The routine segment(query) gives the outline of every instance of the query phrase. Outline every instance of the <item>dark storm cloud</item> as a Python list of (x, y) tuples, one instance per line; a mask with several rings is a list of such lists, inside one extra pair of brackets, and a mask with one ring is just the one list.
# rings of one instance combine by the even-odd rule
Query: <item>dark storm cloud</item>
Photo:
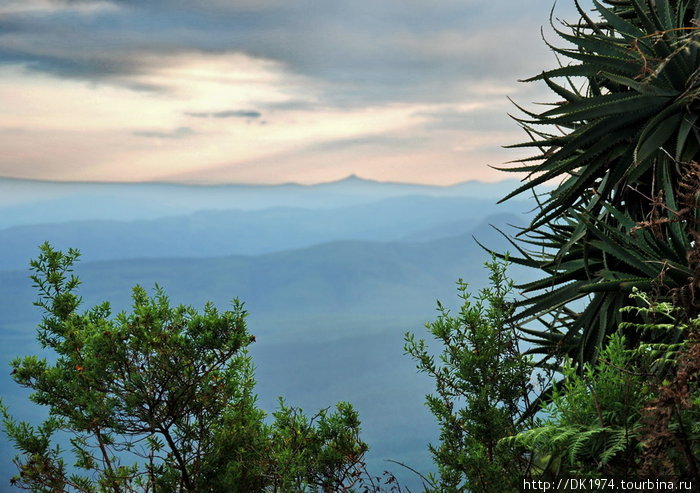
[[(0, 64), (20, 64), (28, 69), (60, 77), (96, 82), (107, 82), (139, 90), (162, 90), (162, 88), (134, 80), (132, 76), (147, 74), (154, 69), (167, 64), (167, 55), (181, 49), (163, 40), (148, 42), (143, 33), (126, 31), (113, 24), (119, 17), (119, 11), (88, 15), (71, 10), (65, 11), (55, 11), (8, 14), (3, 22), (11, 25), (11, 29), (5, 29), (0, 22)], [(53, 0), (58, 5), (66, 5), (70, 2)]]
[[(499, 81), (514, 85), (515, 80), (539, 71), (554, 60), (541, 61), (548, 54), (539, 37), (539, 27), (546, 23), (551, 5), (540, 0), (503, 0), (498, 2), (444, 0), (438, 3), (426, 0), (340, 0), (325, 2), (306, 0), (205, 0), (198, 2), (179, 0), (115, 0), (113, 9), (98, 10), (88, 14), (69, 7), (90, 5), (89, 0), (54, 0), (54, 4), (68, 8), (7, 14), (3, 20), (11, 28), (0, 33), (0, 63), (20, 63), (31, 69), (83, 80), (129, 85), (133, 88), (155, 90), (160, 88), (140, 85), (129, 80), (130, 76), (146, 73), (158, 65), (167, 65), (177, 53), (239, 53), (280, 62), (289, 72), (315, 78), (324, 85), (324, 103), (339, 106), (398, 101), (412, 102), (443, 101), (469, 96), (471, 86)], [(556, 10), (564, 17), (574, 10), (568, 5)]]
[(259, 111), (253, 110), (225, 110), (227, 111), (211, 112), (186, 112), (185, 115), (198, 118), (233, 118), (256, 119), (261, 117), (262, 115)]
[(168, 131), (136, 131), (132, 132), (132, 135), (140, 137), (148, 138), (167, 139), (180, 139), (192, 136), (196, 134), (191, 128), (187, 127), (181, 127)]

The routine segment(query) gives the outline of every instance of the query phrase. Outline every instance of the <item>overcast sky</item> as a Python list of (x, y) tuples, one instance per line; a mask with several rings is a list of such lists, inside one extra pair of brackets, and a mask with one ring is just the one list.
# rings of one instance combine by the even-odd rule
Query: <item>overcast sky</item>
[[(0, 176), (57, 180), (124, 181), (159, 181), (205, 183), (314, 183), (339, 179), (351, 174), (378, 180), (439, 184), (449, 184), (472, 179), (493, 181), (511, 177), (488, 168), (521, 155), (500, 147), (527, 138), (507, 114), (515, 111), (507, 96), (522, 104), (555, 100), (541, 85), (516, 82), (557, 64), (541, 39), (540, 29), (549, 25), (550, 0), (0, 0)], [(559, 0), (554, 16), (575, 21), (574, 0)], [(546, 29), (547, 39), (562, 43)]]

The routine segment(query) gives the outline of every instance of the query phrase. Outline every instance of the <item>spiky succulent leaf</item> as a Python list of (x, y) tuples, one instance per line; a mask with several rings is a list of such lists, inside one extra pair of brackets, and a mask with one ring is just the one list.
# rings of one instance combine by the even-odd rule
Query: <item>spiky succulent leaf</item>
[[(536, 191), (537, 186), (554, 181), (560, 184), (545, 196), (531, 222), (513, 242), (520, 256), (510, 258), (512, 262), (538, 268), (545, 274), (541, 279), (520, 286), (528, 298), (521, 302), (515, 316), (521, 323), (536, 319), (545, 327), (523, 330), (534, 344), (534, 354), (568, 354), (581, 363), (595, 359), (601, 344), (621, 320), (620, 308), (630, 303), (628, 296), (634, 287), (674, 289), (686, 284), (691, 271), (685, 254), (693, 247), (692, 224), (679, 216), (679, 185), (700, 155), (700, 28), (695, 20), (700, 1), (644, 0), (606, 0), (604, 4), (594, 0), (599, 19), (594, 21), (579, 7), (581, 21), (555, 30), (571, 47), (551, 49), (570, 60), (568, 65), (536, 75), (525, 82), (542, 81), (563, 100), (538, 113), (525, 111), (526, 118), (514, 118), (533, 140), (512, 147), (535, 147), (541, 152), (506, 170), (527, 174), (523, 184), (503, 199)], [(559, 80), (585, 80), (584, 89), (569, 90)], [(555, 134), (550, 129), (557, 127), (562, 131)]]

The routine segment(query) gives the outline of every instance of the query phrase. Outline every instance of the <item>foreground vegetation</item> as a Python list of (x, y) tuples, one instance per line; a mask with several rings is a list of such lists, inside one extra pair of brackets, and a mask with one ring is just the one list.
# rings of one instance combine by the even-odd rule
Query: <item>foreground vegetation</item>
[[(22, 454), (15, 460), (20, 472), (11, 482), (30, 491), (128, 492), (133, 491), (302, 491), (310, 489), (333, 492), (356, 482), (364, 474), (362, 459), (367, 447), (359, 438), (359, 418), (350, 404), (339, 403), (333, 413), (323, 409), (311, 417), (283, 402), (268, 422), (263, 411), (256, 407), (252, 366), (245, 349), (255, 338), (247, 333), (243, 305), (235, 300), (232, 311), (220, 313), (210, 304), (201, 313), (184, 306), (172, 307), (161, 289), (151, 298), (141, 287), (134, 287), (132, 312), (112, 316), (108, 302), (79, 314), (80, 299), (73, 293), (80, 280), (69, 274), (79, 252), (62, 253), (45, 244), (38, 259), (32, 262), (33, 278), (41, 296), (37, 304), (46, 312), (37, 337), (43, 348), (52, 350), (57, 358), (52, 362), (31, 356), (12, 361), (12, 375), (19, 384), (34, 390), (31, 400), (49, 408), (50, 417), (39, 427), (17, 422), (3, 409), (5, 430)], [(73, 462), (66, 464), (66, 453), (53, 441), (62, 436), (68, 441)]]
[[(539, 211), (512, 242), (518, 256), (490, 261), (491, 286), (471, 298), (464, 283), (458, 284), (463, 308), (453, 315), (444, 309), (428, 329), (440, 345), (438, 352), (409, 332), (404, 349), (435, 382), (435, 392), (426, 402), (441, 428), (440, 442), (430, 446), (438, 472), (423, 478), (426, 491), (456, 492), (518, 491), (524, 479), (679, 477), (700, 480), (700, 345), (700, 27), (697, 20), (700, 1), (664, 0), (609, 0), (596, 4), (597, 20), (579, 8), (581, 19), (557, 32), (572, 47), (552, 50), (574, 62), (532, 78), (548, 85), (563, 100), (541, 113), (526, 111), (520, 123), (533, 140), (518, 146), (538, 149), (538, 153), (508, 171), (527, 173), (527, 182), (508, 197), (535, 190), (536, 185), (559, 179), (553, 191), (538, 195)], [(160, 289), (152, 297), (137, 286), (131, 312), (112, 315), (107, 303), (79, 313), (78, 280), (70, 274), (77, 251), (59, 252), (46, 245), (32, 267), (45, 316), (39, 330), (39, 342), (56, 356), (50, 361), (30, 356), (13, 361), (13, 379), (33, 391), (32, 400), (49, 408), (49, 419), (37, 427), (17, 421), (4, 409), (5, 431), (18, 449), (16, 487), (39, 492), (362, 491), (401, 490), (391, 475), (379, 480), (366, 473), (358, 414), (346, 402), (309, 416), (283, 403), (270, 417), (256, 406), (252, 366), (245, 348), (255, 340), (246, 330), (244, 307), (236, 301), (231, 311), (221, 313), (208, 304), (201, 313), (187, 307), (172, 307)], [(543, 279), (517, 287), (529, 296), (512, 301), (513, 284), (506, 276), (507, 260), (539, 269)], [(65, 451), (56, 446), (56, 437), (71, 446)]]

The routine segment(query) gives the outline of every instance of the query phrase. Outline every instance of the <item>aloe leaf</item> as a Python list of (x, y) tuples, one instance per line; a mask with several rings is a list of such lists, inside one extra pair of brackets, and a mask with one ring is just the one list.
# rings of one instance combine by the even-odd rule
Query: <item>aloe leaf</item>
[[(568, 161), (555, 161), (552, 163), (545, 162), (545, 165), (547, 165), (546, 172), (532, 179), (525, 184), (517, 188), (502, 199), (498, 201), (499, 204), (523, 192), (531, 189), (538, 185), (543, 183), (567, 170), (569, 166)], [(540, 170), (544, 170), (541, 166)]]
[(643, 37), (646, 33), (632, 24), (619, 17), (602, 5), (597, 0), (593, 0), (596, 9), (607, 22), (617, 31), (629, 39), (637, 39)]
[(574, 0), (574, 3), (577, 10), (582, 19), (586, 22), (587, 26), (600, 35), (604, 35), (602, 31), (598, 26), (589, 16), (581, 6), (578, 0)]
[(518, 313), (518, 318), (526, 317), (548, 311), (570, 302), (580, 297), (579, 287), (585, 283), (584, 281), (575, 281), (557, 289), (529, 299), (528, 302), (532, 304), (526, 309)]
[[(675, 194), (672, 186), (672, 182), (668, 166), (664, 166), (661, 170), (662, 176), (662, 181), (664, 188), (664, 193), (667, 207), (672, 211), (678, 211), (678, 204), (676, 203)], [(679, 223), (672, 223), (670, 226), (672, 244), (676, 250), (684, 253), (690, 249), (687, 233), (686, 235)]]
[(571, 91), (555, 83), (548, 77), (544, 77), (544, 81), (550, 89), (563, 98), (570, 102), (579, 101), (582, 99), (582, 96)]
[(676, 143), (676, 148), (675, 159), (680, 162), (684, 160), (686, 145), (687, 140), (694, 128), (698, 128), (696, 126), (700, 115), (696, 114), (685, 114), (682, 119), (679, 125)]
[(639, 0), (630, 0), (632, 6), (636, 13), (636, 17), (642, 25), (643, 29), (648, 33), (653, 33), (658, 30), (659, 30), (660, 26), (655, 24), (651, 18), (647, 16), (646, 9), (640, 4)]
[[(669, 97), (664, 97), (626, 92), (613, 94), (617, 97), (602, 97), (589, 100), (587, 105), (578, 105), (575, 103), (562, 104), (560, 108), (556, 108), (539, 116), (544, 117), (564, 113), (560, 118), (548, 118), (540, 123), (555, 124), (576, 121), (585, 121), (603, 117), (607, 117), (630, 112), (637, 112), (640, 119), (654, 113), (668, 101)], [(577, 105), (577, 108), (565, 108), (572, 105)]]
[[(639, 163), (647, 160), (652, 154), (657, 152), (668, 142), (678, 129), (682, 121), (683, 115), (676, 112), (658, 122), (660, 116), (651, 120), (645, 128), (640, 136), (635, 152), (635, 162)], [(666, 149), (668, 153), (672, 149)]]
[(603, 71), (600, 68), (582, 64), (570, 65), (546, 71), (540, 74), (527, 79), (521, 80), (521, 82), (532, 82), (542, 80), (546, 77), (548, 78), (567, 77), (593, 77)]
[(661, 88), (647, 82), (643, 82), (620, 75), (608, 72), (602, 72), (600, 75), (609, 79), (610, 80), (634, 90), (641, 94), (651, 94), (656, 96), (669, 97), (674, 97), (678, 96), (678, 91)]
[[(592, 151), (590, 157), (591, 161), (586, 167), (582, 175), (575, 179), (575, 185), (570, 187), (564, 194), (551, 201), (549, 204), (541, 208), (537, 215), (533, 218), (531, 223), (533, 228), (537, 228), (549, 221), (554, 217), (563, 212), (580, 199), (582, 190), (590, 186), (600, 173), (601, 169), (606, 167), (608, 163), (606, 159), (594, 159), (595, 155)], [(609, 145), (606, 141), (603, 145)]]
[(674, 22), (672, 14), (672, 10), (669, 4), (668, 0), (656, 0), (655, 4), (656, 12), (652, 11), (653, 15), (657, 20), (659, 26), (659, 30), (669, 31), (674, 28)]
[(580, 292), (585, 293), (601, 292), (620, 291), (621, 285), (626, 282), (631, 283), (637, 287), (637, 283), (642, 284), (648, 283), (650, 282), (648, 278), (642, 278), (638, 277), (636, 278), (629, 278), (610, 281), (603, 281), (580, 288)]
[(617, 58), (620, 57), (626, 57), (628, 54), (628, 47), (620, 38), (593, 36), (577, 36), (568, 34), (560, 30), (555, 28), (555, 32), (562, 38), (571, 43), (590, 52)]
[(615, 73), (619, 73), (633, 77), (640, 73), (641, 65), (639, 61), (628, 57), (623, 58), (619, 57), (583, 53), (575, 50), (552, 48), (555, 52), (576, 60), (583, 62), (593, 68), (596, 68), (598, 72), (607, 71)]
[[(524, 292), (532, 292), (543, 289), (552, 288), (555, 286), (554, 282), (549, 278), (544, 278), (528, 283), (522, 284), (518, 284), (518, 288)], [(563, 282), (567, 282), (575, 280), (580, 275), (580, 271), (573, 271), (560, 275), (556, 281)], [(586, 292), (584, 288), (580, 288), (580, 292)], [(595, 264), (599, 266), (603, 264)]]

